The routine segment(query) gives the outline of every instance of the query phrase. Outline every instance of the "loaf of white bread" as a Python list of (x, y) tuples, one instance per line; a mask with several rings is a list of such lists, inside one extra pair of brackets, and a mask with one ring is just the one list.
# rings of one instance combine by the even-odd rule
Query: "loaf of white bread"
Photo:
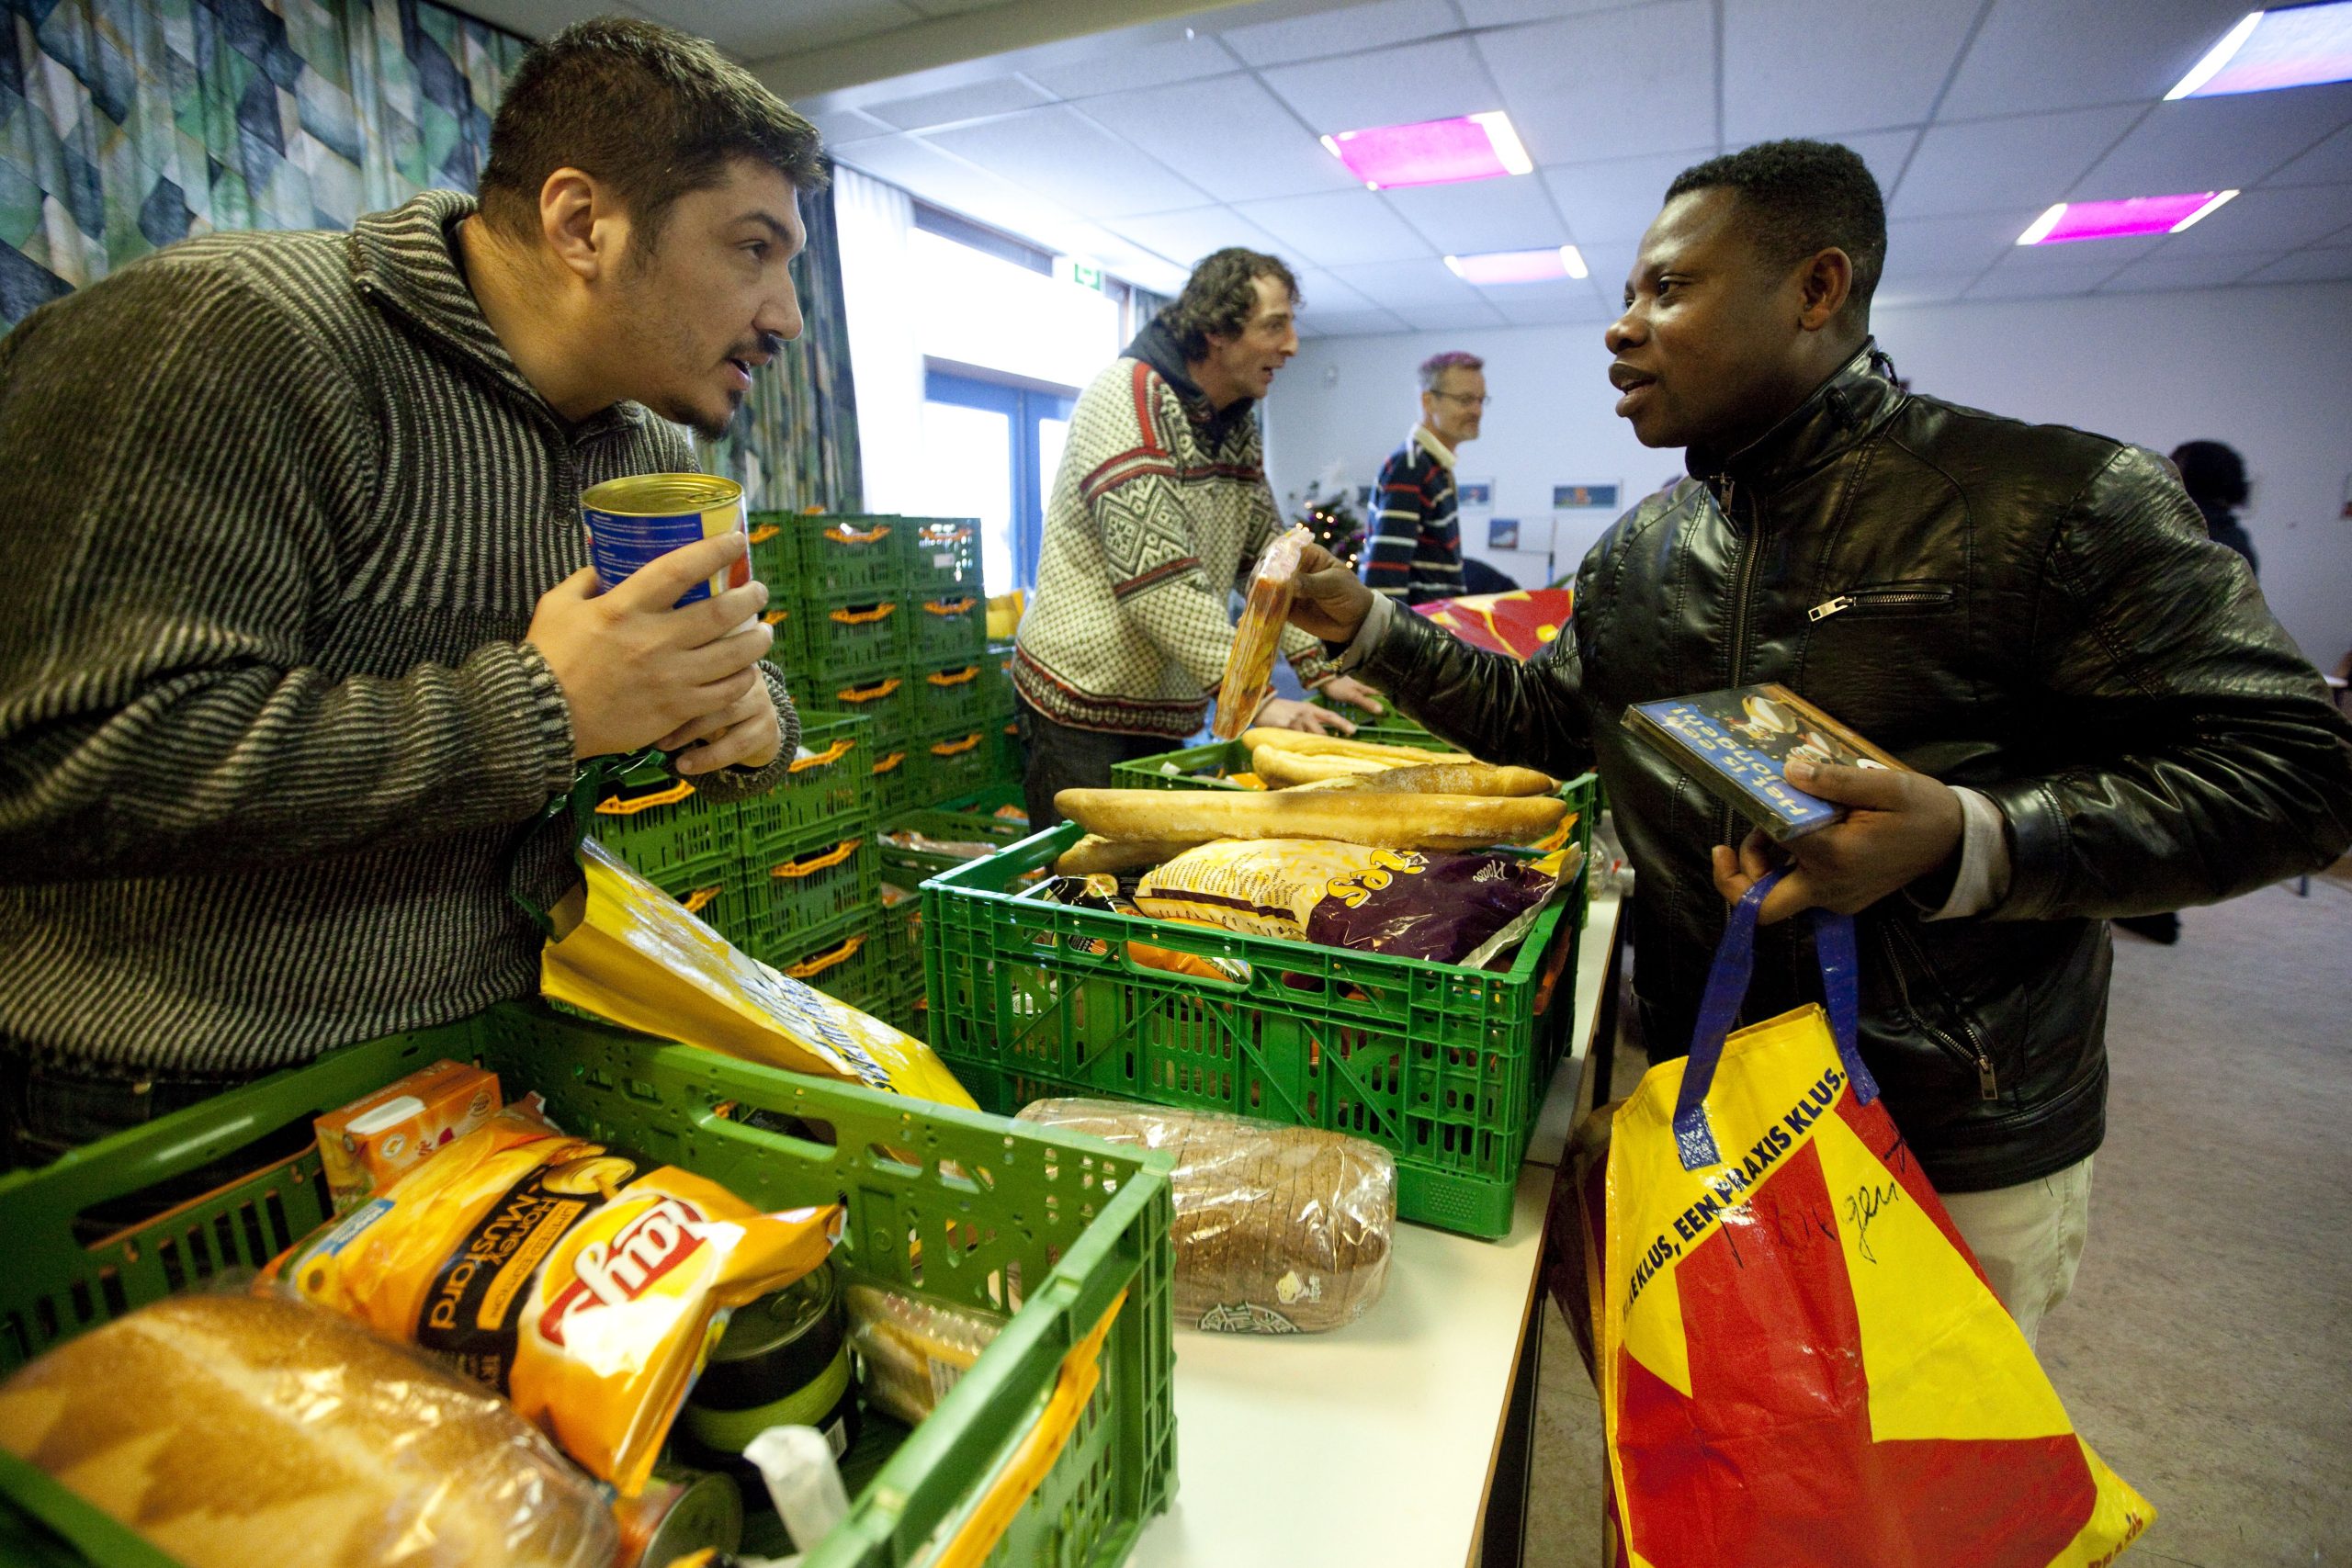
[(0, 1447), (35, 1465), (188, 1568), (609, 1568), (618, 1545), (616, 1521), (584, 1477), (503, 1400), (342, 1317), (300, 1303), (246, 1296), (188, 1295), (151, 1305), (52, 1348), (0, 1384)]

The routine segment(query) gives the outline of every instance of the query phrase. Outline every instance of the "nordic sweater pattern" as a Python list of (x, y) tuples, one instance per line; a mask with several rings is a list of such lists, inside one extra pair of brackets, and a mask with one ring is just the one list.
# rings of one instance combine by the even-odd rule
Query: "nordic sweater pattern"
[[(1264, 474), (1259, 425), (1251, 415), (1214, 419), (1204, 400), (1189, 400), (1133, 350), (1099, 375), (1078, 400), (1044, 527), (1036, 592), (1017, 631), (1014, 681), (1021, 697), (1048, 718), (1074, 728), (1185, 739), (1203, 725), (1209, 695), (1220, 682), (1234, 631), (1227, 596), (1282, 527)], [(1320, 642), (1288, 627), (1282, 647), (1305, 682), (1331, 672)]]
[[(575, 878), (565, 829), (525, 826), (573, 776), (570, 713), (546, 663), (523, 639), (538, 596), (587, 561), (576, 509), (582, 486), (634, 473), (694, 468), (684, 433), (629, 403), (571, 426), (530, 388), (480, 313), (452, 252), (469, 198), (432, 191), (343, 233), (236, 233), (184, 242), (34, 313), (0, 344), (0, 1038), (10, 1048), (124, 1076), (232, 1076), (300, 1062), (332, 1045), (438, 1023), (537, 989), (539, 937), (509, 896), (509, 848), (515, 888), (545, 903)], [(720, 797), (761, 791), (784, 772), (782, 762), (697, 783)], [(777, 685), (788, 758), (798, 728)]]
[(1421, 440), (1419, 429), (1385, 462), (1377, 479), (1375, 528), (1363, 557), (1363, 574), (1367, 585), (1383, 595), (1413, 605), (1457, 596), (1462, 592), (1462, 556), (1455, 478), (1451, 468)]

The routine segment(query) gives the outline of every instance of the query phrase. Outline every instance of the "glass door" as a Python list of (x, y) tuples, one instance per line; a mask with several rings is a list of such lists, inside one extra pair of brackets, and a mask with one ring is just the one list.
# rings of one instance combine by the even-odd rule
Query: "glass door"
[(924, 509), (930, 515), (969, 516), (980, 522), (984, 585), (990, 594), (1035, 587), (1045, 513), (1066, 444), (1074, 401), (1069, 396), (939, 370), (927, 372), (924, 416), (928, 484)]

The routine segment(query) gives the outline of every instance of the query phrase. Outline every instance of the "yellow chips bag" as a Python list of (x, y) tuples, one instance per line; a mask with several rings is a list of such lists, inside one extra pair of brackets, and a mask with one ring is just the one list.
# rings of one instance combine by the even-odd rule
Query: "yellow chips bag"
[(501, 1393), (586, 1469), (629, 1496), (639, 1491), (728, 1310), (791, 1283), (825, 1262), (842, 1222), (837, 1204), (765, 1215), (715, 1183), (673, 1166), (647, 1170), (594, 1143), (560, 1134), (529, 1107), (508, 1107), (480, 1130), (448, 1145), (362, 1207), (278, 1258), (256, 1289), (280, 1288), (423, 1349)]
[(585, 881), (553, 913), (554, 932), (542, 954), (542, 994), (632, 1029), (769, 1066), (848, 1081), (937, 1103), (977, 1109), (976, 1103), (923, 1043), (740, 953), (662, 891), (591, 840), (578, 846)]

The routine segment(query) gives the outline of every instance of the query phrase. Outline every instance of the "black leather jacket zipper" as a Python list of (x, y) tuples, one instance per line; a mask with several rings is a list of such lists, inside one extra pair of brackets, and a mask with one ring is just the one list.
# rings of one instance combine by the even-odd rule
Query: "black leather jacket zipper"
[(1911, 993), (1898, 943), (1917, 962), (1924, 976), (1933, 976), (1933, 972), (1908, 932), (1890, 921), (1878, 923), (1877, 928), (1902, 1008), (1935, 1044), (1964, 1067), (1973, 1067), (1978, 1077), (1981, 1100), (1988, 1102), (1999, 1100), (1999, 1091), (1996, 1067), (1987, 1051), (1959, 1008), (1952, 1008), (1968, 1039), (1965, 1044), (1929, 1021), (1917, 1006)]
[[(1735, 597), (1731, 635), (1730, 685), (1736, 688), (1742, 683), (1746, 653), (1745, 645), (1755, 565), (1762, 553), (1754, 525), (1742, 531), (1732, 513), (1736, 486), (1728, 475), (1717, 476), (1722, 488), (1718, 505), (1739, 543), (1739, 567), (1735, 575)], [(1727, 807), (1718, 808), (1718, 841), (1736, 846), (1743, 840), (1732, 809)]]
[(1808, 622), (1818, 622), (1854, 608), (1903, 608), (1916, 606), (1947, 606), (1956, 602), (1957, 590), (1950, 585), (1858, 588), (1833, 597), (1807, 611)]

